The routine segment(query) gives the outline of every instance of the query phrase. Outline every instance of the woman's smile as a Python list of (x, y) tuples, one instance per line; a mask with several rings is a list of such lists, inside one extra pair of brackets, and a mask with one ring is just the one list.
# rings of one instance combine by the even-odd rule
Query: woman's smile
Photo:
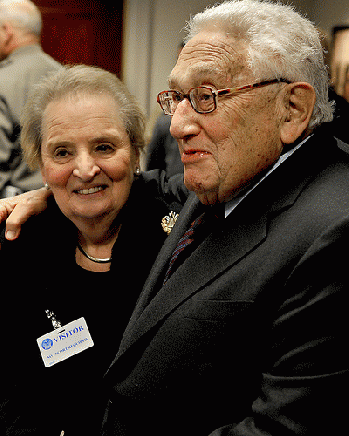
[(73, 193), (84, 196), (90, 196), (106, 189), (107, 189), (108, 186), (104, 185), (100, 185), (98, 186), (97, 186), (89, 188), (84, 188), (76, 190), (73, 191)]

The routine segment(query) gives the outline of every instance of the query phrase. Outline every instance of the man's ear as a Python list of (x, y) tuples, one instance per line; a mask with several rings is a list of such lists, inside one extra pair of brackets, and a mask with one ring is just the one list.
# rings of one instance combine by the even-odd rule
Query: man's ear
[(308, 128), (309, 122), (313, 112), (316, 97), (314, 88), (308, 82), (295, 82), (287, 85), (284, 90), (283, 113), (283, 119), (280, 130), (280, 137), (283, 144), (293, 144)]

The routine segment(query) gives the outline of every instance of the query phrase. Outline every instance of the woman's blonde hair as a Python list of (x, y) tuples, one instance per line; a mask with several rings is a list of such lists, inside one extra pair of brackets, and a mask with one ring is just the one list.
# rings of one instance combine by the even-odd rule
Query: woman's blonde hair
[(144, 132), (145, 124), (144, 117), (134, 98), (123, 83), (113, 74), (100, 68), (81, 65), (64, 66), (58, 71), (48, 76), (38, 84), (33, 87), (23, 111), (21, 125), (21, 135), (20, 139), (24, 157), (30, 167), (37, 170), (41, 163), (42, 121), (44, 111), (50, 102), (67, 97), (73, 97), (78, 98), (82, 95), (108, 95), (112, 97), (120, 110), (119, 114), (124, 124), (125, 129), (130, 139), (131, 146), (135, 148), (137, 154), (144, 146)]

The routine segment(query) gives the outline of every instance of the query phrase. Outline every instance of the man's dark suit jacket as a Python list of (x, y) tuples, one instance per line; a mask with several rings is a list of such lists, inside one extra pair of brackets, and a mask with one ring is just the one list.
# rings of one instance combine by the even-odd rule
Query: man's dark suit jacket
[(348, 431), (347, 406), (349, 355), (347, 348), (348, 341), (349, 239), (349, 147), (320, 130), (248, 195), (175, 272), (163, 287), (162, 282), (171, 254), (184, 231), (202, 208), (194, 195), (190, 196), (171, 234), (166, 241), (149, 276), (124, 335), (118, 354), (105, 377), (109, 398), (103, 429), (105, 435), (214, 435), (295, 435), (344, 434)]

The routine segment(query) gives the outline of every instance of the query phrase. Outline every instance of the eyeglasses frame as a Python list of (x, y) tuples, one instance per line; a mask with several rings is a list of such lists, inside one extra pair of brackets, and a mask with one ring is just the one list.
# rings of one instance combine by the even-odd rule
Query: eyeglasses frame
[[(230, 88), (226, 88), (218, 90), (213, 89), (207, 86), (203, 86), (195, 87), (190, 89), (187, 94), (181, 93), (180, 91), (172, 90), (167, 90), (160, 92), (157, 96), (157, 101), (165, 114), (173, 117), (174, 113), (170, 113), (164, 109), (160, 100), (160, 96), (168, 92), (174, 92), (181, 97), (181, 102), (186, 98), (188, 99), (194, 111), (200, 114), (207, 114), (212, 112), (217, 109), (218, 103), (218, 96), (230, 94), (234, 94), (244, 90), (249, 91), (253, 89), (258, 88), (272, 84), (277, 83), (289, 83), (287, 84), (293, 83), (286, 79), (280, 78), (255, 83), (238, 87)], [(214, 98), (214, 109), (207, 111), (200, 111), (194, 107), (193, 103), (191, 99), (190, 95), (192, 91), (199, 88), (210, 89)]]

